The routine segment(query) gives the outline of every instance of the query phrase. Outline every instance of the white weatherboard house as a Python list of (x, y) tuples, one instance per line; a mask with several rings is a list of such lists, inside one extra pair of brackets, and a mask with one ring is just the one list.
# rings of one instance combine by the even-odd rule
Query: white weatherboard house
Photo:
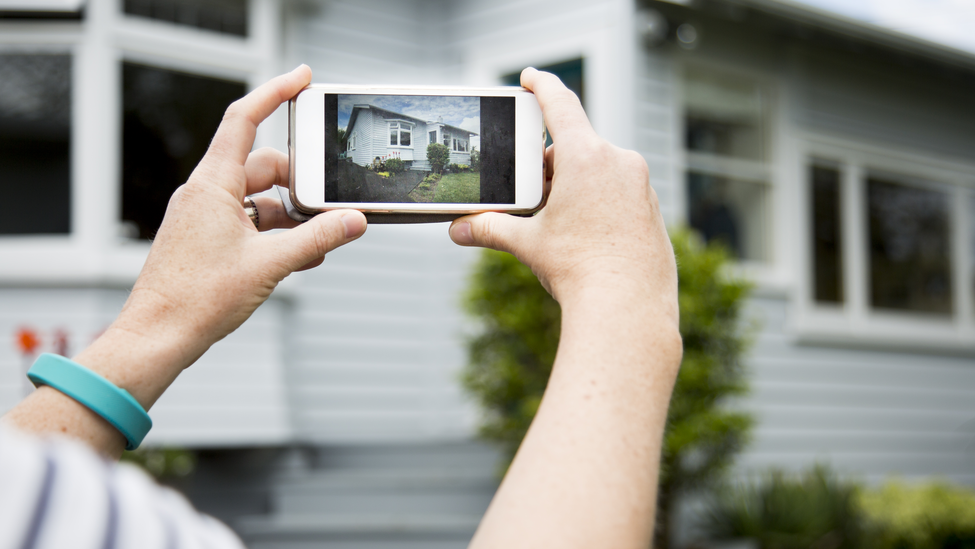
[(346, 131), (346, 154), (354, 163), (364, 166), (370, 165), (377, 159), (398, 158), (406, 162), (410, 169), (429, 171), (431, 166), (426, 157), (428, 144), (441, 143), (450, 151), (449, 164), (470, 165), (471, 137), (478, 133), (443, 123), (442, 116), (434, 121), (426, 121), (370, 105), (353, 105)]
[[(121, 306), (148, 252), (152, 225), (183, 168), (180, 154), (209, 140), (189, 131), (213, 109), (185, 110), (217, 96), (229, 98), (303, 62), (325, 83), (481, 86), (506, 83), (524, 66), (569, 68), (595, 130), (612, 142), (643, 154), (668, 224), (693, 224), (701, 233), (734, 243), (740, 272), (756, 282), (748, 313), (758, 322), (748, 363), (752, 393), (740, 403), (758, 420), (752, 442), (738, 460), (737, 471), (798, 470), (821, 460), (865, 480), (935, 477), (975, 486), (975, 56), (782, 0), (702, 0), (685, 4), (645, 0), (557, 0), (476, 2), (472, 0), (35, 0), (30, 11), (0, 19), (0, 182), (7, 206), (0, 218), (0, 408), (9, 409), (22, 396), (25, 356), (13, 338), (21, 327), (37, 331), (44, 351), (64, 342), (75, 352), (105, 327)], [(151, 411), (156, 425), (146, 443), (200, 449), (199, 465), (188, 491), (199, 506), (229, 521), (253, 547), (464, 547), (496, 486), (492, 451), (474, 441), (478, 412), (458, 386), (458, 372), (465, 362), (464, 336), (473, 329), (458, 305), (477, 251), (452, 245), (443, 226), (376, 226), (355, 243), (329, 254), (321, 267), (289, 277), (253, 318), (184, 373)], [(286, 113), (280, 110), (259, 132), (257, 146), (287, 147)], [(415, 129), (409, 140), (417, 146), (429, 138)]]

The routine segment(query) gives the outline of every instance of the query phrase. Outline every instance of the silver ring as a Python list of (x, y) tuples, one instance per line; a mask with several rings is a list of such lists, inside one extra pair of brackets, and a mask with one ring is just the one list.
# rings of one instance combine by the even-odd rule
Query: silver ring
[(247, 196), (246, 200), (250, 203), (249, 207), (245, 207), (245, 212), (253, 223), (256, 229), (259, 229), (259, 213), (253, 198)]

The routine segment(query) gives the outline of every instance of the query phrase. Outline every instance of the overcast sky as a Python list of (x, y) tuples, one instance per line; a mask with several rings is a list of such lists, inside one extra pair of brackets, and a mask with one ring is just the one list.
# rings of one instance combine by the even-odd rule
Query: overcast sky
[(374, 105), (387, 110), (427, 121), (435, 121), (442, 116), (444, 123), (480, 134), (480, 97), (420, 96), (385, 96), (363, 95), (338, 95), (338, 127), (343, 129), (347, 127), (353, 105), (358, 104)]
[(975, 53), (975, 0), (796, 0), (802, 3), (817, 7), (931, 41), (948, 45), (957, 49)]

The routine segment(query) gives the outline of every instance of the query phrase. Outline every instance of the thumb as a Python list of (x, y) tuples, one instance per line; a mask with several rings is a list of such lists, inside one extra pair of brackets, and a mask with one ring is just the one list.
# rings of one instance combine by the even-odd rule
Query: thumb
[(499, 213), (490, 212), (460, 218), (454, 221), (449, 230), (450, 237), (457, 244), (464, 246), (479, 246), (507, 252), (520, 257), (525, 240), (525, 233), (529, 230), (530, 226), (527, 219)]
[(290, 230), (269, 236), (267, 241), (272, 251), (279, 260), (279, 264), (286, 270), (284, 277), (324, 257), (326, 253), (358, 238), (365, 232), (367, 225), (365, 217), (361, 212), (354, 210), (336, 210), (319, 214), (303, 224)]

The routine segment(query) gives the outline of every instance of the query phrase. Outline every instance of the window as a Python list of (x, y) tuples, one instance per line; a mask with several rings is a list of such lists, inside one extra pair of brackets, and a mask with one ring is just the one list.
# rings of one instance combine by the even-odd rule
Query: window
[(404, 122), (389, 122), (390, 146), (412, 147), (412, 124)]
[(429, 136), (428, 141), (429, 144), (435, 144), (437, 141), (437, 134), (436, 130), (429, 132)]
[(949, 211), (947, 194), (933, 189), (919, 188), (876, 176), (868, 176), (866, 183), (869, 236), (870, 303), (873, 308), (949, 315), (952, 311)]
[(349, 139), (348, 138), (347, 146), (347, 150), (351, 151), (356, 149), (356, 133), (353, 133)]
[(448, 147), (449, 149), (451, 145), (451, 139), (450, 135), (445, 128), (442, 133), (443, 133), (443, 145)]
[(840, 303), (844, 302), (842, 237), (840, 179), (840, 172), (837, 166), (813, 164), (810, 173), (811, 189), (812, 223), (811, 227), (814, 271), (813, 276), (814, 298), (819, 303)]
[(831, 136), (811, 135), (801, 145), (805, 157), (802, 224), (806, 252), (800, 259), (804, 267), (799, 276), (805, 281), (797, 324), (800, 334), (816, 340), (873, 342), (884, 344), (934, 346), (940, 349), (969, 348), (975, 339), (975, 188), (975, 166), (934, 159), (888, 146), (872, 146)]
[(124, 0), (124, 13), (212, 31), (240, 36), (247, 36), (247, 0)]
[(460, 152), (467, 152), (467, 143), (466, 141), (454, 138), (453, 141), (453, 150)]
[(178, 186), (185, 182), (196, 165), (205, 153), (228, 105), (246, 92), (244, 84), (124, 62), (122, 74), (123, 145), (122, 149), (122, 219), (131, 229), (129, 236), (146, 239), (152, 237), (162, 221), (169, 198)]
[(765, 262), (769, 261), (768, 218), (770, 176), (767, 128), (769, 115), (768, 93), (758, 81), (737, 75), (688, 67), (685, 73), (684, 97), (685, 146), (687, 161), (686, 181), (687, 215), (689, 225), (707, 241), (722, 241), (736, 257), (744, 261)]
[(71, 56), (58, 54), (0, 53), (0, 185), (7, 207), (0, 216), (0, 235), (35, 234), (68, 234), (71, 229), (71, 177), (70, 154), (71, 104)]

